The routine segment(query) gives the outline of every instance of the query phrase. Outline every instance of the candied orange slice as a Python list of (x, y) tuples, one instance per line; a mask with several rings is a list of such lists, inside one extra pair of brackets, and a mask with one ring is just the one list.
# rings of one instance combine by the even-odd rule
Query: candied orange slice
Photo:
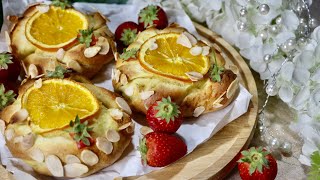
[[(165, 76), (181, 80), (190, 80), (186, 73), (191, 72), (197, 72), (203, 75), (207, 73), (209, 69), (209, 58), (201, 54), (195, 56), (190, 53), (190, 48), (189, 48), (177, 43), (177, 40), (180, 34), (178, 33), (165, 33), (156, 35), (150, 38), (141, 46), (139, 54), (139, 60), (141, 65), (146, 69), (152, 72)], [(154, 47), (156, 43), (156, 49)]]
[(51, 79), (43, 81), (42, 85), (39, 89), (33, 86), (26, 91), (22, 98), (22, 108), (24, 108), (29, 112), (29, 116), (31, 121), (34, 125), (38, 125), (41, 129), (45, 130), (49, 130), (53, 129), (62, 128), (68, 125), (71, 120), (73, 120), (78, 115), (80, 119), (88, 118), (98, 112), (99, 108), (99, 104), (97, 100), (93, 94), (87, 89), (83, 86), (76, 82), (64, 79)]
[(75, 41), (77, 37), (79, 30), (88, 28), (88, 22), (86, 16), (79, 12), (73, 9), (62, 9), (58, 7), (50, 6), (48, 12), (43, 13), (39, 11), (32, 15), (32, 16), (28, 21), (26, 25), (26, 29), (25, 33), (27, 38), (31, 43), (40, 48), (49, 49), (56, 49), (64, 47)]

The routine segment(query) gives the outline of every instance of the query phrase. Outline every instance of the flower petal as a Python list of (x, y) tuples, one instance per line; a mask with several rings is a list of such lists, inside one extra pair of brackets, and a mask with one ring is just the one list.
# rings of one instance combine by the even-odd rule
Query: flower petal
[(288, 62), (284, 64), (281, 70), (280, 75), (283, 79), (287, 81), (291, 81), (294, 70), (294, 68), (295, 68), (293, 63), (292, 62)]
[(304, 86), (306, 87), (302, 87), (298, 93), (294, 98), (292, 102), (292, 105), (296, 108), (294, 109), (301, 110), (303, 108), (310, 96), (310, 90), (308, 86)]
[(285, 10), (281, 15), (282, 19), (282, 23), (289, 31), (293, 31), (296, 30), (299, 24), (299, 20), (297, 16), (294, 12), (289, 10)]
[(288, 39), (296, 37), (294, 36), (296, 35), (292, 32), (284, 31), (286, 32), (282, 32), (277, 35), (274, 40), (275, 40), (276, 44), (282, 44), (288, 40)]
[(293, 77), (292, 79), (294, 84), (299, 85), (306, 85), (310, 77), (310, 72), (306, 69), (302, 67), (298, 68), (295, 68), (294, 72), (293, 73)]
[(267, 67), (267, 64), (264, 62), (263, 61), (261, 62), (250, 61), (250, 65), (253, 70), (255, 70), (255, 71), (260, 73), (265, 71)]
[(281, 99), (282, 100), (287, 103), (291, 101), (293, 97), (293, 91), (291, 87), (287, 86), (281, 86), (280, 90), (279, 91), (279, 96)]
[(296, 66), (300, 68), (300, 67), (309, 69), (314, 66), (315, 62), (315, 59), (312, 51), (308, 51), (306, 50), (302, 52), (298, 57), (299, 58), (295, 58), (296, 62), (295, 61)]

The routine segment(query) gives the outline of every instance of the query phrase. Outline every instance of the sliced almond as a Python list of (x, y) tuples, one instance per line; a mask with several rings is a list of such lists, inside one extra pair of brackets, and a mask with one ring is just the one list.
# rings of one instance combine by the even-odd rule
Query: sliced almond
[(47, 68), (48, 71), (55, 71), (55, 66), (56, 68), (55, 60), (54, 62), (53, 60), (49, 62)]
[(4, 134), (5, 132), (5, 128), (6, 126), (4, 120), (0, 119), (0, 130), (1, 134)]
[(33, 133), (29, 133), (26, 135), (24, 135), (22, 141), (20, 145), (22, 149), (26, 150), (31, 148), (34, 144), (35, 140), (35, 135)]
[(34, 87), (38, 89), (42, 87), (42, 79), (41, 78), (37, 80), (34, 82)]
[(82, 151), (80, 155), (80, 159), (87, 165), (92, 166), (98, 163), (99, 159), (97, 155), (93, 152), (89, 150), (86, 150), (86, 149)]
[(77, 72), (82, 72), (83, 68), (81, 66), (77, 61), (70, 59), (66, 64), (68, 68), (70, 68), (76, 71)]
[(118, 106), (121, 108), (130, 115), (131, 114), (132, 114), (131, 108), (130, 107), (124, 99), (120, 97), (117, 97), (115, 100)]
[(226, 96), (229, 100), (235, 93), (239, 88), (239, 82), (237, 77), (230, 85), (227, 90), (226, 95)]
[(135, 123), (131, 123), (129, 127), (126, 128), (126, 132), (130, 134), (134, 132), (135, 127)]
[(64, 57), (65, 53), (65, 51), (63, 48), (59, 48), (57, 52), (56, 53), (56, 60), (57, 58), (60, 62)]
[(179, 44), (185, 47), (190, 48), (192, 47), (192, 45), (188, 37), (183, 33), (181, 34), (180, 34), (177, 40), (177, 44)]
[(96, 145), (98, 149), (108, 155), (109, 154), (111, 154), (113, 150), (113, 146), (112, 143), (105, 138), (101, 137), (98, 137), (96, 140)]
[(44, 160), (44, 155), (42, 151), (38, 148), (34, 148), (30, 150), (28, 154), (30, 157), (31, 158), (36, 161), (39, 162), (43, 162)]
[(188, 72), (186, 73), (185, 73), (189, 78), (191, 81), (198, 81), (202, 79), (203, 79), (203, 75), (197, 72)]
[(149, 47), (150, 50), (156, 50), (158, 48), (158, 44), (156, 43), (155, 38), (153, 42), (152, 41)]
[(97, 46), (91, 46), (93, 47), (89, 47), (84, 50), (84, 56), (87, 58), (91, 58), (97, 55), (98, 53), (101, 49), (101, 47)]
[(193, 113), (194, 118), (195, 117), (199, 117), (205, 110), (205, 107), (204, 106), (200, 106), (196, 108), (195, 109)]
[(49, 11), (49, 6), (47, 5), (40, 5), (36, 6), (36, 9), (41, 13), (45, 13)]
[(128, 82), (127, 76), (125, 74), (121, 74), (120, 78), (120, 82), (122, 85), (126, 85)]
[(125, 94), (130, 97), (131, 96), (134, 94), (134, 87), (132, 86), (128, 86), (130, 87), (127, 87), (124, 91)]
[(53, 176), (58, 177), (63, 177), (64, 173), (64, 170), (62, 164), (60, 160), (57, 156), (53, 155), (48, 155), (45, 159), (45, 163), (49, 171)]
[(76, 156), (71, 154), (69, 154), (65, 156), (65, 162), (66, 164), (81, 163), (80, 159)]
[(10, 120), (11, 123), (21, 122), (25, 120), (26, 120), (29, 115), (27, 110), (25, 109), (21, 109), (19, 110), (13, 114)]
[(194, 47), (192, 47), (189, 51), (191, 55), (196, 56), (200, 55), (202, 52), (202, 47), (196, 46)]
[(8, 52), (12, 53), (10, 52), (12, 52), (11, 43), (11, 39), (9, 34), (8, 31), (5, 31), (5, 38), (8, 49)]
[(122, 125), (118, 128), (119, 131), (125, 129), (131, 125), (132, 123), (133, 122), (129, 122), (127, 123), (126, 123)]
[[(212, 106), (215, 108), (219, 108), (223, 106), (223, 104), (217, 103), (216, 103)], [(222, 101), (224, 98), (221, 98)]]
[(117, 109), (111, 109), (110, 112), (111, 117), (116, 120), (121, 120), (123, 116), (123, 112), (121, 110)]
[(89, 171), (88, 167), (82, 164), (78, 163), (71, 163), (73, 164), (68, 164), (64, 165), (65, 176), (68, 177), (75, 178), (73, 177), (78, 177), (88, 172)]
[(14, 129), (7, 129), (5, 132), (5, 136), (8, 141), (12, 140), (15, 135), (15, 133)]
[(118, 83), (120, 79), (121, 72), (117, 69), (116, 68), (115, 73), (114, 79), (116, 83)]
[(183, 32), (184, 35), (188, 38), (192, 45), (192, 46), (196, 44), (197, 44), (197, 40), (194, 36), (187, 32)]
[(145, 100), (151, 97), (155, 92), (153, 91), (144, 91), (140, 93), (140, 96), (142, 100)]
[(119, 53), (117, 51), (115, 54), (114, 52), (115, 61), (118, 61), (119, 57)]
[(222, 97), (227, 93), (225, 92), (221, 94), (213, 103), (213, 107), (216, 108), (221, 108), (219, 107), (224, 106), (220, 103), (222, 102), (224, 98)]
[(110, 46), (107, 38), (106, 38), (102, 36), (101, 36), (98, 38), (97, 45), (98, 46), (102, 47), (101, 48), (99, 52), (99, 54), (105, 55), (109, 52), (110, 48)]
[(20, 144), (23, 140), (23, 136), (16, 136), (15, 138), (14, 136), (13, 143), (16, 144)]
[(109, 129), (108, 131), (107, 129), (106, 135), (105, 133), (107, 139), (111, 142), (118, 142), (120, 140), (120, 136), (118, 132), (117, 131), (113, 129)]
[(140, 133), (144, 136), (151, 132), (153, 132), (153, 131), (150, 127), (144, 126), (143, 125), (140, 129)]
[(209, 54), (210, 48), (209, 46), (206, 46), (202, 47), (202, 54), (203, 56), (207, 56)]
[(31, 64), (30, 64), (28, 68), (29, 75), (31, 78), (32, 79), (36, 78), (38, 75), (38, 70), (36, 66), (37, 65)]

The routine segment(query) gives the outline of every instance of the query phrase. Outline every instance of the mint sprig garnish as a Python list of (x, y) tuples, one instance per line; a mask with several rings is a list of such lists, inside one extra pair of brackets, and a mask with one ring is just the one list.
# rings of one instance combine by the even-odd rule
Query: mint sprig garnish
[(139, 14), (140, 20), (139, 18), (139, 23), (144, 23), (144, 27), (146, 28), (152, 26), (153, 26), (153, 21), (155, 20), (159, 20), (157, 16), (157, 14), (159, 10), (157, 7), (158, 6), (152, 5), (148, 5), (148, 6), (141, 10)]
[(70, 2), (67, 0), (52, 0), (52, 5), (57, 7), (61, 7), (59, 8), (63, 9), (72, 7)]
[(221, 82), (221, 75), (224, 71), (224, 68), (219, 66), (217, 63), (215, 52), (212, 52), (211, 57), (213, 60), (214, 58), (214, 63), (211, 68), (210, 73), (210, 79), (214, 82)]
[(79, 35), (78, 40), (81, 44), (85, 44), (87, 46), (85, 47), (90, 47), (91, 41), (92, 43), (93, 31), (94, 31), (93, 28), (89, 28), (91, 29), (83, 30), (79, 30)]
[(171, 101), (171, 97), (167, 97), (169, 98), (162, 98), (162, 100), (158, 102), (156, 107), (154, 108), (158, 111), (155, 117), (160, 118), (166, 120), (167, 123), (171, 122), (169, 121), (174, 121), (179, 115), (181, 113), (179, 109), (179, 106), (175, 103)]
[(130, 45), (133, 41), (134, 42), (135, 39), (137, 35), (137, 29), (124, 29), (123, 33), (121, 35), (121, 39), (120, 39), (126, 46)]
[(48, 71), (47, 69), (47, 77), (52, 78), (58, 78), (62, 79), (64, 78), (64, 74), (66, 73), (70, 73), (72, 71), (67, 69), (66, 69), (63, 67), (59, 65), (55, 67), (55, 71)]
[(3, 84), (1, 84), (0, 87), (0, 110), (1, 110), (8, 105), (13, 102), (14, 102), (16, 94), (11, 90), (10, 90), (6, 92), (5, 88)]
[(72, 130), (69, 132), (74, 134), (73, 139), (77, 142), (83, 142), (86, 146), (90, 146), (90, 143), (89, 138), (91, 138), (90, 134), (88, 133), (94, 128), (89, 128), (88, 125), (88, 121), (86, 121), (82, 123), (81, 122), (78, 115), (77, 115), (74, 121), (70, 121), (69, 125), (70, 125), (71, 128), (72, 126)]
[(138, 50), (139, 49), (134, 48), (129, 50), (125, 49), (124, 49), (123, 53), (120, 55), (120, 59), (125, 60), (125, 61), (131, 58), (136, 58), (136, 54)]
[(311, 165), (310, 172), (308, 174), (308, 180), (319, 180), (320, 174), (320, 151), (315, 151), (311, 156)]
[(13, 58), (11, 54), (4, 52), (2, 53), (0, 53), (0, 69), (8, 69), (8, 64), (12, 64), (13, 63), (12, 60)]

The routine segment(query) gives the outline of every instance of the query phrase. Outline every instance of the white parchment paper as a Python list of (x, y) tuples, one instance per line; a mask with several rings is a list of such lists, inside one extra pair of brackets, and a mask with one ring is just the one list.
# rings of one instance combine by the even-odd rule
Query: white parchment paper
[[(222, 110), (215, 112), (202, 115), (198, 118), (191, 118), (185, 121), (178, 131), (177, 133), (184, 138), (188, 148), (188, 153), (190, 153), (199, 145), (206, 141), (227, 124), (234, 120), (246, 112), (252, 95), (242, 86), (240, 86), (240, 92), (236, 99), (228, 106)], [(135, 132), (133, 136), (132, 144), (125, 156), (123, 157), (114, 164), (88, 177), (80, 179), (100, 180), (112, 179), (115, 177), (122, 177), (140, 175), (145, 174), (157, 169), (146, 166), (142, 166), (141, 162), (140, 155), (137, 149), (138, 143), (141, 136), (139, 130), (141, 126), (140, 124), (136, 123)], [(84, 3), (75, 3), (74, 7), (82, 11), (89, 12), (99, 11), (112, 21), (107, 24), (113, 33), (117, 26), (124, 21), (137, 21), (139, 9), (140, 10), (147, 4), (143, 3), (136, 3), (132, 5), (100, 4)], [(8, 170), (12, 172), (16, 179), (21, 180), (36, 179), (53, 179), (55, 178), (44, 177), (33, 172), (31, 168), (20, 160), (13, 157), (7, 147), (6, 148), (4, 137), (0, 134), (0, 155), (2, 164), (6, 166)], [(188, 29), (191, 33), (198, 35), (190, 19), (181, 8), (171, 9), (165, 9), (169, 18), (169, 23), (176, 22)], [(28, 3), (38, 2), (35, 0), (17, 0), (11, 1), (7, 0), (3, 0), (4, 16), (11, 15), (22, 14)], [(113, 90), (111, 82), (111, 68), (115, 65), (112, 63), (107, 66), (94, 78), (93, 82), (98, 86)], [(8, 50), (4, 39), (4, 31), (7, 30), (6, 21), (5, 22), (0, 33), (0, 51)]]

